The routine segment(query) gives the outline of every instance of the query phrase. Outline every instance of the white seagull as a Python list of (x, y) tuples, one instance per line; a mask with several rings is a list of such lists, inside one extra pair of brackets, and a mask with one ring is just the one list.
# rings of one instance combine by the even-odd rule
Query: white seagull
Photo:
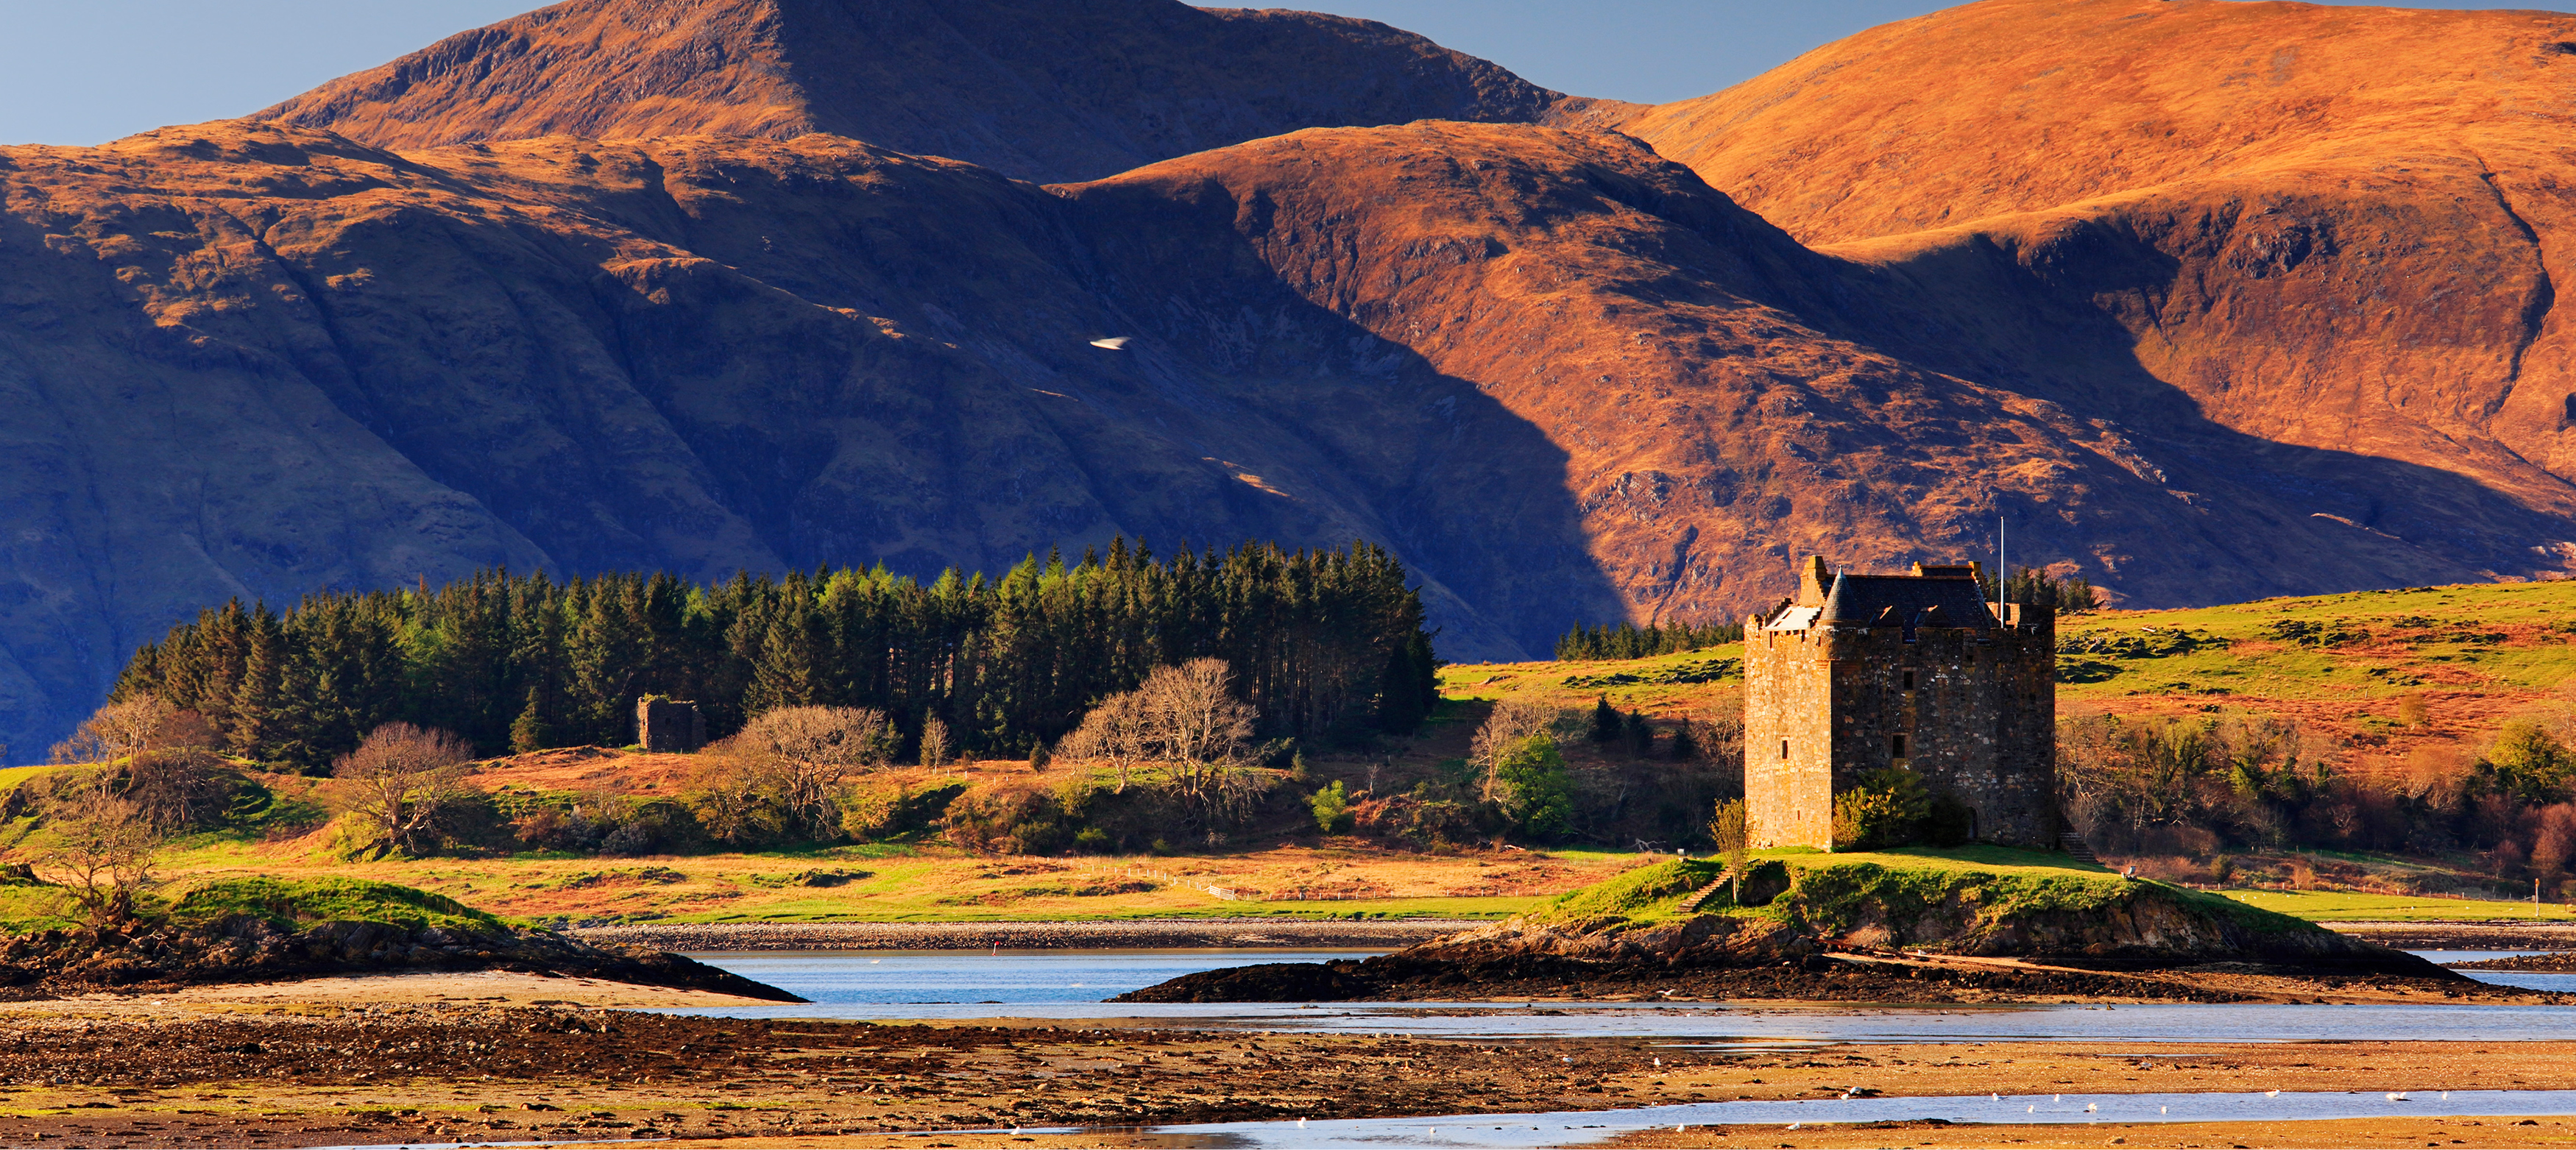
[(1127, 336), (1115, 336), (1089, 341), (1091, 346), (1113, 351), (1124, 350), (1133, 337)]

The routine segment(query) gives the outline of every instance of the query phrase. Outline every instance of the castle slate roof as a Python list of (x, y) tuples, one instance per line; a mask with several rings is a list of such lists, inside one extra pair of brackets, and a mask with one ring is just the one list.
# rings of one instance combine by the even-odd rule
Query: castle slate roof
[(1977, 582), (1973, 578), (1837, 574), (1815, 623), (1851, 627), (1995, 627), (2000, 625), (1984, 601)]

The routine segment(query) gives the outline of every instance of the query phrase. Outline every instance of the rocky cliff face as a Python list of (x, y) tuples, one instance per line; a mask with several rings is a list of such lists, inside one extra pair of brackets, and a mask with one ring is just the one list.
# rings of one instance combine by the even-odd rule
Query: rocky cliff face
[(1170, 0), (1111, 0), (1074, 4), (1037, 0), (571, 0), (457, 36), (377, 68), (344, 78), (259, 113), (259, 117), (332, 131), (361, 142), (400, 149), (567, 134), (608, 139), (720, 133), (785, 138), (815, 131), (856, 138), (896, 151), (969, 160), (1019, 178), (1053, 182), (1097, 178), (1170, 157), (1313, 126), (1378, 125), (1425, 119), (1534, 123), (1564, 100), (1496, 66), (1376, 22), (1285, 10), (1198, 9)]
[[(2576, 561), (2576, 370), (2569, 326), (2554, 306), (2576, 212), (2561, 145), (2576, 97), (2576, 18), (2551, 13), (2417, 11), (2278, 3), (1988, 0), (1855, 35), (1720, 94), (1650, 110), (1622, 125), (1793, 235), (1911, 289), (1908, 320), (1887, 331), (1889, 347), (1930, 365), (2118, 421), (2140, 474), (2162, 473), (2179, 498), (2205, 497), (2174, 460), (2210, 456), (2202, 430), (2249, 436), (2251, 471), (2297, 513), (2514, 575)], [(2457, 495), (2475, 489), (2539, 513), (2507, 547), (2466, 544)], [(2414, 465), (2370, 483), (2346, 468), (2362, 458)]]

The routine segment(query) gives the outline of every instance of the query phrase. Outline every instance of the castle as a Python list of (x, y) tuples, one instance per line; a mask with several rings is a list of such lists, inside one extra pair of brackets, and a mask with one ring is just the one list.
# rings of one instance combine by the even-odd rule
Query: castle
[(1823, 557), (1813, 557), (1801, 572), (1797, 596), (1746, 625), (1745, 776), (1749, 836), (1754, 846), (1833, 846), (1833, 800), (1871, 770), (1895, 766), (1916, 772), (1934, 795), (1949, 794), (1971, 810), (1971, 837), (1980, 841), (2045, 849), (2058, 844), (2054, 749), (2054, 611), (2045, 605), (1989, 604), (1983, 598), (1978, 564), (1917, 565), (1902, 576), (1829, 573)]

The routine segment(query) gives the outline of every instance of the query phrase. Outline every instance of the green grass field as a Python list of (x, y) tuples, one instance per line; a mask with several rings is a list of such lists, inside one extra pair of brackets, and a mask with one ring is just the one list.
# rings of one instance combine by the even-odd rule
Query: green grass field
[[(2204, 608), (2100, 612), (2059, 618), (2060, 702), (2167, 701), (2198, 707), (2221, 705), (2260, 709), (2268, 702), (2351, 704), (2336, 710), (2358, 730), (2394, 729), (2394, 698), (2414, 693), (2432, 700), (2437, 721), (2446, 710), (2492, 723), (2494, 708), (2458, 704), (2536, 697), (2576, 681), (2576, 580), (2517, 584), (2478, 584), (2281, 598)], [(1678, 716), (1732, 707), (1741, 688), (1741, 643), (1645, 659), (1451, 665), (1441, 671), (1444, 694), (1461, 699), (1521, 699), (1577, 707), (1603, 695), (1621, 708)], [(2475, 734), (2462, 723), (2449, 733)]]
[(2576, 922), (2576, 906), (2542, 902), (2536, 912), (2532, 901), (2429, 898), (2411, 896), (2321, 891), (2225, 890), (2217, 892), (2246, 904), (2318, 922), (2381, 921), (2406, 922), (2559, 921)]

